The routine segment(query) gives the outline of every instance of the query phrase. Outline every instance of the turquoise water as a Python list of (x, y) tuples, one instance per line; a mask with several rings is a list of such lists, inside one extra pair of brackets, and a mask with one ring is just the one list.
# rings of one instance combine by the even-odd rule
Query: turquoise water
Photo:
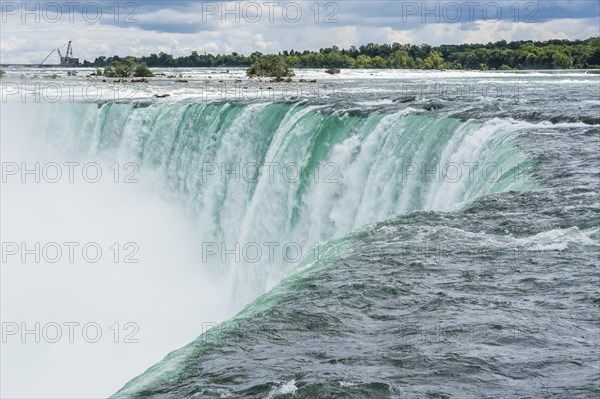
[[(494, 76), (495, 84), (510, 86), (514, 81), (536, 83), (536, 90), (521, 92), (520, 97), (460, 98), (421, 93), (413, 99), (389, 89), (396, 79), (341, 81), (341, 90), (328, 98), (279, 101), (208, 102), (190, 99), (83, 102), (54, 105), (6, 104), (17, 115), (33, 106), (42, 128), (35, 137), (71, 157), (135, 160), (141, 171), (159, 181), (161, 195), (182, 210), (194, 226), (198, 267), (210, 269), (228, 289), (221, 297), (236, 316), (198, 332), (198, 337), (127, 383), (114, 397), (370, 397), (543, 397), (589, 397), (597, 395), (598, 319), (597, 315), (598, 247), (598, 100), (588, 88), (598, 79), (588, 76)], [(251, 249), (238, 257), (222, 253), (237, 246)], [(472, 77), (453, 76), (451, 84), (473, 84)], [(203, 280), (199, 292), (212, 283)], [(272, 259), (265, 254), (274, 247)]]

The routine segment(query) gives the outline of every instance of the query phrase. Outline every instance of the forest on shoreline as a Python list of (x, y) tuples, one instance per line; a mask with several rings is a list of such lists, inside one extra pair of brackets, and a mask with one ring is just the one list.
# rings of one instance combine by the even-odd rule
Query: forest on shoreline
[[(321, 49), (317, 51), (283, 51), (276, 55), (291, 68), (352, 68), (395, 69), (499, 70), (550, 69), (577, 69), (600, 68), (600, 37), (595, 37), (585, 40), (551, 40), (542, 42), (526, 41), (507, 42), (503, 40), (493, 43), (431, 46), (426, 44), (416, 45), (394, 43), (390, 44), (369, 44), (342, 50), (336, 46)], [(83, 66), (100, 67), (110, 66), (114, 61), (121, 62), (127, 60), (150, 67), (248, 67), (274, 54), (265, 54), (255, 52), (248, 56), (236, 53), (223, 55), (203, 54), (193, 51), (190, 55), (178, 57), (162, 52), (141, 57), (98, 57), (93, 62), (85, 61)]]

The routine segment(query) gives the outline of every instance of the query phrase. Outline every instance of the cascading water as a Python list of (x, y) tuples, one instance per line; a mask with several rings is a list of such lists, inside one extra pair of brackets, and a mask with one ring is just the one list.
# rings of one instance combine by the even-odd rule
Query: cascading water
[[(168, 194), (186, 206), (197, 222), (199, 245), (217, 245), (219, 252), (205, 259), (231, 273), (236, 283), (232, 300), (236, 309), (273, 287), (285, 273), (292, 258), (296, 262), (318, 244), (344, 235), (364, 225), (416, 210), (444, 210), (490, 193), (531, 187), (528, 169), (530, 162), (514, 143), (517, 126), (497, 119), (482, 123), (426, 115), (409, 108), (390, 113), (374, 112), (364, 114), (302, 103), (268, 103), (241, 105), (208, 103), (184, 104), (105, 103), (101, 105), (77, 104), (59, 108), (45, 105), (42, 119), (46, 119), (45, 138), (73, 156), (99, 154), (137, 160), (142, 169), (160, 175)], [(252, 262), (247, 262), (248, 255), (236, 260), (234, 255), (225, 256), (226, 265), (221, 264), (222, 251), (236, 248), (236, 242), (241, 248), (252, 242)], [(287, 249), (296, 253), (281, 253), (287, 242)]]
[[(2, 396), (82, 397), (87, 395), (170, 399), (182, 397), (309, 398), (321, 397), (528, 396), (597, 396), (597, 309), (598, 165), (597, 75), (584, 73), (440, 72), (353, 71), (321, 81), (322, 71), (312, 71), (325, 86), (334, 82), (343, 90), (310, 100), (197, 101), (198, 87), (156, 78), (156, 82), (124, 85), (138, 97), (119, 101), (20, 104), (16, 95), (1, 106), (3, 181), (1, 193), (3, 242), (97, 242), (107, 251), (100, 262), (25, 262), (13, 254), (1, 269), (2, 321), (17, 327), (69, 322), (98, 323), (104, 334), (98, 343), (64, 338), (57, 343), (24, 341), (17, 333), (2, 343)], [(4, 174), (10, 168), (31, 169), (35, 163), (99, 163), (105, 176), (98, 184), (81, 180), (81, 167), (70, 183), (64, 166), (61, 182), (33, 181), (33, 174)], [(482, 85), (484, 95), (469, 97), (420, 91), (404, 97), (403, 85), (416, 80), (461, 86)], [(113, 261), (114, 243), (136, 242), (138, 264)], [(135, 345), (123, 343), (132, 321), (138, 327)], [(90, 78), (68, 76), (63, 82), (86, 84)], [(489, 95), (489, 80), (513, 93), (501, 90)], [(210, 78), (204, 70), (193, 80), (194, 84)], [(169, 100), (151, 97), (170, 91)], [(299, 88), (316, 86), (298, 81)], [(272, 88), (294, 87), (285, 82)]]
[[(199, 330), (205, 321), (221, 321), (232, 316), (245, 305), (276, 286), (295, 265), (316, 253), (330, 251), (327, 243), (366, 225), (416, 210), (446, 210), (490, 193), (531, 188), (535, 185), (529, 175), (530, 160), (518, 149), (514, 139), (519, 126), (503, 120), (461, 122), (454, 118), (430, 115), (411, 108), (383, 112), (379, 111), (366, 112), (307, 103), (258, 103), (254, 104), (109, 102), (104, 104), (33, 105), (5, 104), (3, 122), (7, 128), (27, 137), (29, 141), (23, 147), (35, 147), (53, 159), (75, 160), (100, 159), (108, 165), (115, 161), (135, 163), (146, 180), (162, 187), (163, 201), (172, 205), (178, 203), (192, 222), (184, 228), (186, 245), (192, 246), (178, 263), (162, 262), (151, 269), (200, 283), (196, 288), (204, 294), (183, 306), (170, 300), (182, 313), (212, 298), (211, 311), (207, 310), (181, 333), (182, 340)], [(175, 293), (182, 284), (174, 281), (172, 286), (148, 289), (147, 298), (155, 290)], [(122, 285), (133, 284), (135, 273), (148, 273), (147, 269), (135, 270), (131, 276), (122, 275)], [(162, 212), (163, 205), (149, 206), (148, 213)], [(188, 268), (193, 264), (203, 272), (202, 277)], [(34, 120), (25, 115), (33, 109), (37, 116)], [(115, 202), (129, 203), (116, 193)], [(135, 197), (143, 198), (145, 190), (156, 191), (149, 186)], [(153, 380), (153, 372), (141, 380)], [(174, 235), (174, 243), (183, 241)]]

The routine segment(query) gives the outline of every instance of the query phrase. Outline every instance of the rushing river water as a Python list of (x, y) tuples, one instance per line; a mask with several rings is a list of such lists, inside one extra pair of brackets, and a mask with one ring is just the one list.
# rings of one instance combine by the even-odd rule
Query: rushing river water
[[(584, 71), (476, 72), (346, 71), (335, 77), (316, 70), (299, 71), (291, 84), (246, 79), (241, 69), (157, 70), (164, 74), (145, 83), (123, 83), (86, 76), (91, 70), (77, 69), (77, 76), (68, 76), (69, 69), (8, 67), (2, 82), (2, 162), (69, 161), (129, 164), (142, 182), (132, 189), (77, 184), (37, 185), (30, 191), (10, 180), (3, 189), (3, 240), (20, 240), (39, 224), (50, 224), (46, 238), (60, 230), (60, 240), (74, 234), (109, 241), (123, 228), (139, 245), (139, 264), (73, 269), (49, 264), (39, 274), (19, 263), (2, 266), (2, 320), (35, 318), (22, 288), (34, 286), (47, 303), (34, 305), (51, 313), (61, 306), (63, 320), (76, 314), (108, 320), (134, 320), (140, 325), (140, 349), (111, 349), (94, 370), (97, 376), (86, 376), (90, 353), (46, 353), (39, 361), (56, 364), (83, 380), (110, 375), (96, 390), (118, 397), (171, 398), (194, 397), (247, 398), (598, 397), (599, 335), (598, 291), (600, 148), (600, 75)], [(76, 225), (61, 226), (60, 217), (39, 220), (29, 209), (41, 206), (47, 213), (96, 215)], [(23, 364), (5, 372), (18, 381), (38, 380), (48, 385), (67, 375), (38, 377)], [(41, 356), (16, 344), (7, 347), (14, 364)], [(5, 219), (7, 208), (25, 202), (30, 206)], [(145, 356), (108, 371), (125, 356), (140, 356)], [(52, 279), (52, 290), (39, 278)]]

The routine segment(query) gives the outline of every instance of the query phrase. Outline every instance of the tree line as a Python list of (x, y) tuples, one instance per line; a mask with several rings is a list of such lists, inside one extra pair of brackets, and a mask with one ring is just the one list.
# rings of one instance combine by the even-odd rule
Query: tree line
[[(460, 69), (475, 70), (572, 69), (600, 68), (600, 37), (594, 37), (586, 40), (551, 40), (542, 42), (526, 41), (507, 42), (503, 40), (493, 43), (431, 46), (426, 44), (416, 45), (395, 43), (391, 44), (375, 44), (371, 43), (357, 47), (353, 46), (348, 49), (341, 49), (336, 46), (321, 49), (317, 51), (284, 51), (277, 54), (290, 68), (363, 68), (386, 69)], [(230, 54), (203, 54), (193, 51), (190, 55), (178, 57), (162, 52), (141, 57), (98, 57), (92, 62), (85, 61), (84, 66), (106, 67), (116, 61), (121, 62), (127, 59), (132, 59), (137, 63), (152, 67), (247, 67), (260, 62), (263, 58), (273, 56), (255, 52), (248, 56), (234, 52)]]

